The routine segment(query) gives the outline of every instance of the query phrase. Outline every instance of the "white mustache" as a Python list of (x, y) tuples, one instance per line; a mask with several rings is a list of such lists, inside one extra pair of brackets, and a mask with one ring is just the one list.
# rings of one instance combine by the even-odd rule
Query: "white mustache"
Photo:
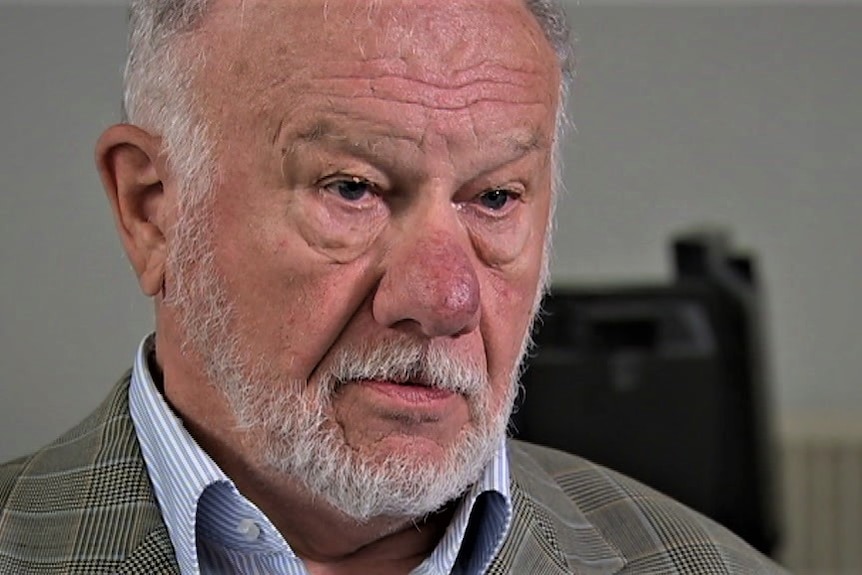
[(440, 347), (406, 338), (375, 343), (371, 345), (355, 345), (340, 349), (335, 353), (327, 374), (331, 384), (336, 387), (346, 382), (358, 380), (386, 380), (400, 383), (409, 382), (461, 394), (469, 397), (477, 394), (488, 387), (488, 379), (485, 369)]

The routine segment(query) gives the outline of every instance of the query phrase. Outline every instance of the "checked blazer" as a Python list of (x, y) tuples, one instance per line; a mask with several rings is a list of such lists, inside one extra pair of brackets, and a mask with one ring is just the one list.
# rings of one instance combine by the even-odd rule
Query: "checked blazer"
[[(0, 574), (179, 574), (172, 546), (150, 483), (129, 412), (128, 399), (129, 377), (126, 373), (97, 411), (57, 440), (33, 454), (12, 461), (0, 467)], [(512, 441), (509, 447), (512, 478), (513, 517), (511, 529), (487, 573), (553, 575), (574, 574), (782, 574), (782, 570), (721, 527), (644, 486), (615, 473), (575, 457), (541, 447)]]

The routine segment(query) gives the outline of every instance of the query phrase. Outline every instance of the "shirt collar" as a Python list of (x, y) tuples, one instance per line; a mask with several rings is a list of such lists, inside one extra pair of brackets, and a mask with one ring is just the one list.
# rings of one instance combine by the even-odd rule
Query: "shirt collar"
[(215, 463), (198, 445), (185, 428), (182, 422), (169, 407), (154, 383), (148, 367), (147, 359), (154, 347), (154, 336), (145, 339), (139, 347), (133, 367), (129, 393), (130, 411), (150, 478), (183, 575), (200, 573), (196, 547), (196, 514), (198, 501), (208, 486), (224, 481), (230, 483), (229, 479)]
[(504, 438), (486, 467), (480, 480), (471, 486), (462, 499), (441, 541), (425, 562), (416, 570), (416, 574), (433, 573), (484, 573), (485, 569), (499, 550), (510, 527), (512, 516), (512, 503), (510, 491), (508, 454)]
[[(267, 518), (250, 502), (239, 493), (234, 484), (197, 443), (168, 405), (154, 382), (148, 366), (148, 358), (154, 351), (154, 335), (142, 340), (136, 355), (129, 390), (130, 411), (151, 481), (183, 575), (200, 574), (200, 567), (196, 544), (196, 523), (198, 504), (205, 492), (212, 492), (211, 485), (223, 497), (228, 497), (243, 507), (255, 509), (271, 533), (277, 533)], [(482, 573), (499, 550), (511, 524), (512, 508), (509, 479), (510, 475), (506, 441), (502, 440), (492, 459), (486, 467), (480, 480), (471, 487), (461, 501), (442, 539), (433, 552), (414, 572), (418, 574), (447, 573)], [(286, 542), (278, 534), (277, 539), (293, 554)]]

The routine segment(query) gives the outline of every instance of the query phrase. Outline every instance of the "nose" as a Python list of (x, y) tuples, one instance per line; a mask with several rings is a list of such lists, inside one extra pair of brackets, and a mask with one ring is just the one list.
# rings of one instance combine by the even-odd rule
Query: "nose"
[(400, 326), (415, 330), (427, 337), (454, 336), (467, 333), (477, 328), (480, 314), (480, 289), (477, 275), (468, 255), (455, 237), (443, 230), (404, 241), (403, 245), (395, 246), (373, 299), (373, 314), (377, 322), (388, 327)]

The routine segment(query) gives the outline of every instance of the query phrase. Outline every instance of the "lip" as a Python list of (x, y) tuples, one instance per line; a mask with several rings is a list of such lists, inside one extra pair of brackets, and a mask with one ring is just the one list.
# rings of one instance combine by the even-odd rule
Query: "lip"
[(430, 387), (419, 384), (413, 384), (408, 382), (400, 383), (384, 380), (367, 380), (355, 382), (362, 386), (371, 389), (390, 398), (410, 404), (419, 405), (429, 405), (446, 401), (457, 394), (451, 391)]

